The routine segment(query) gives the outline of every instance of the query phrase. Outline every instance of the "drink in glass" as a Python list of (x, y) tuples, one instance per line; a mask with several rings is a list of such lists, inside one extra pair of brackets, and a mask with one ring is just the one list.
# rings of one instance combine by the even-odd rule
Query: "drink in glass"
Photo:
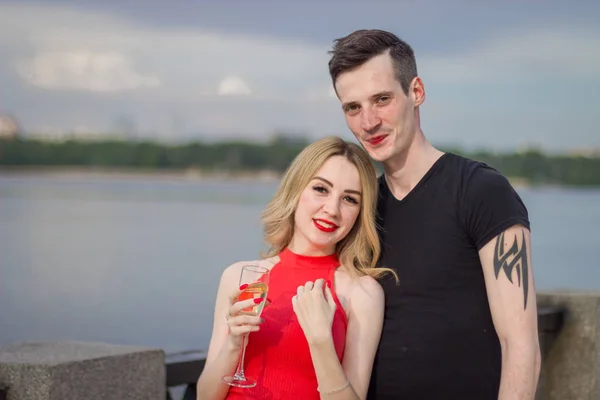
[[(238, 301), (242, 301), (252, 299), (263, 298), (262, 302), (246, 308), (241, 311), (242, 314), (260, 316), (264, 307), (268, 289), (269, 269), (254, 265), (247, 265), (242, 268), (240, 276), (239, 285), (247, 284), (248, 286), (239, 294)], [(244, 361), (246, 345), (248, 338), (248, 332), (243, 337), (242, 349), (238, 364), (236, 371), (233, 375), (223, 377), (223, 381), (229, 385), (243, 388), (247, 388), (255, 386), (257, 382), (252, 379), (248, 378), (244, 375)]]

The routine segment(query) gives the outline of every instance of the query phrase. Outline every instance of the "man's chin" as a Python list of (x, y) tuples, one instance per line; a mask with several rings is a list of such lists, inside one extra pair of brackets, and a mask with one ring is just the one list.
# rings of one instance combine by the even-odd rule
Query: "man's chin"
[(369, 156), (373, 161), (381, 163), (386, 161), (388, 159), (388, 155), (384, 148), (375, 148), (375, 149), (371, 146), (370, 146), (368, 142), (366, 143), (361, 140), (359, 140), (359, 142), (362, 148), (366, 151)]
[(367, 149), (367, 152), (372, 160), (379, 163), (385, 162), (388, 158), (387, 152), (381, 150), (384, 150), (382, 149), (375, 150), (371, 149)]

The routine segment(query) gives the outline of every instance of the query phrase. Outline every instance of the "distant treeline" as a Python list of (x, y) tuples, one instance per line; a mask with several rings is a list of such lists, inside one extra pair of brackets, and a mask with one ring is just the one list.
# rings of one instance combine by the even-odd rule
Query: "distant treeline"
[[(239, 142), (204, 143), (196, 142), (178, 145), (168, 145), (151, 142), (125, 141), (85, 141), (69, 140), (57, 142), (20, 139), (0, 140), (0, 167), (34, 167), (55, 166), (163, 169), (182, 169), (197, 168), (208, 171), (213, 170), (237, 172), (269, 171), (282, 172), (307, 143), (306, 141), (277, 138), (266, 144)], [(518, 179), (528, 184), (551, 184), (581, 186), (600, 185), (600, 156), (593, 157), (558, 155), (548, 155), (538, 151), (499, 154), (488, 152), (466, 152), (459, 149), (442, 149), (485, 162), (512, 179)]]

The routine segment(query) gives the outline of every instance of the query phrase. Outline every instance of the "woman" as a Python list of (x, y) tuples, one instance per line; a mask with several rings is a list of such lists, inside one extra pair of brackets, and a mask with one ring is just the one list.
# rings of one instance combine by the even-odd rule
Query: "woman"
[[(214, 324), (205, 367), (197, 383), (198, 399), (318, 399), (332, 395), (337, 399), (365, 399), (383, 322), (384, 294), (376, 278), (391, 270), (375, 267), (380, 251), (375, 222), (377, 183), (375, 170), (368, 156), (359, 146), (336, 137), (329, 137), (311, 144), (298, 155), (287, 170), (276, 193), (263, 214), (265, 238), (271, 249), (263, 260), (253, 262), (270, 269), (268, 304), (260, 317), (239, 314), (242, 309), (254, 305), (253, 300), (236, 302), (241, 289), (237, 287), (241, 269), (247, 262), (234, 263), (223, 272), (216, 300)], [(233, 374), (241, 351), (243, 333), (253, 332), (248, 339), (245, 356), (245, 375), (258, 381), (254, 388), (236, 388), (223, 383), (222, 376)]]

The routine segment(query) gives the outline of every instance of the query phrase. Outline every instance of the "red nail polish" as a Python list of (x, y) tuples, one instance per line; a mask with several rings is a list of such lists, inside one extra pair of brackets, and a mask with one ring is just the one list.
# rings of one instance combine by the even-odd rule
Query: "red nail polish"
[(243, 290), (248, 287), (248, 284), (242, 284), (239, 288), (239, 290)]
[(257, 304), (261, 303), (264, 299), (262, 298), (255, 298), (254, 301), (255, 304)]

